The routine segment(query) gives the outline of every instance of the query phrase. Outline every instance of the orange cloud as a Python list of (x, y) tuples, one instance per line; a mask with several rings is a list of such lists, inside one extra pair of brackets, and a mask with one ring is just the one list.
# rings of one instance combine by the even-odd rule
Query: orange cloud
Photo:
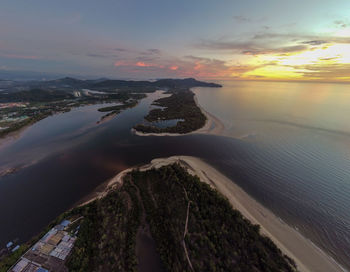
[(114, 66), (118, 67), (121, 66), (128, 66), (128, 64), (124, 61), (116, 61), (114, 64)]
[(149, 64), (148, 64), (144, 62), (142, 62), (140, 61), (136, 63), (136, 66), (141, 67), (150, 67), (155, 65)]
[(169, 69), (175, 71), (176, 69), (177, 71), (179, 67), (175, 65), (174, 66), (170, 66)]
[(200, 62), (199, 61), (195, 63), (194, 70), (198, 70), (197, 71), (202, 69), (206, 66), (204, 65)]
[(141, 61), (136, 62), (120, 61), (116, 61), (114, 64), (114, 66), (118, 67), (122, 66), (139, 67), (153, 67), (164, 68), (164, 66), (163, 65), (159, 65), (150, 63), (146, 63)]

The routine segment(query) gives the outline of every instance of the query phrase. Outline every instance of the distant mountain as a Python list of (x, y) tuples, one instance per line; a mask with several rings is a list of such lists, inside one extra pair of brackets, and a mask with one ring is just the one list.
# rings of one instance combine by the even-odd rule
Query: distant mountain
[(99, 78), (94, 80), (90, 80), (88, 81), (93, 81), (97, 83), (100, 82), (110, 80), (109, 78)]
[(186, 78), (184, 79), (163, 79), (157, 80), (154, 84), (161, 87), (185, 87), (189, 88), (194, 87), (222, 87), (222, 85), (214, 83), (209, 83), (201, 81), (199, 81), (193, 78)]
[(22, 81), (36, 80), (41, 81), (44, 79), (49, 80), (57, 78), (62, 77), (62, 74), (55, 74), (42, 72), (24, 71), (2, 70), (0, 68), (0, 78), (7, 80)]
[(47, 81), (47, 83), (53, 83), (70, 84), (74, 84), (83, 82), (83, 80), (76, 79), (71, 77), (66, 77), (62, 78), (53, 80)]
[(15, 92), (4, 94), (0, 93), (0, 102), (46, 102), (64, 99), (74, 98), (74, 96), (73, 95), (63, 91), (55, 90), (30, 89), (32, 90)]
[(203, 87), (222, 87), (221, 85), (214, 83), (210, 83), (199, 81), (193, 78), (186, 78), (184, 79), (161, 79), (153, 82), (149, 81), (137, 81), (115, 80), (108, 80), (100, 82), (94, 85), (94, 87), (110, 88), (131, 87), (159, 87), (180, 88)]
[(104, 80), (106, 81), (99, 82), (93, 85), (93, 87), (98, 88), (112, 88), (131, 87), (145, 87), (154, 86), (154, 83), (153, 83), (149, 81), (136, 81), (118, 80)]
[(90, 84), (89, 81), (85, 80), (82, 80), (70, 77), (65, 77), (63, 78), (52, 80), (42, 82), (38, 82), (40, 85), (45, 86), (66, 87), (79, 88), (82, 88)]
[(69, 77), (60, 78), (51, 80), (10, 81), (6, 80), (0, 80), (0, 87), (5, 88), (7, 91), (12, 92), (22, 91), (31, 89), (52, 90), (64, 90), (70, 92), (79, 89), (102, 89), (106, 91), (110, 91), (114, 89), (122, 89), (126, 91), (143, 92), (152, 92), (158, 88), (180, 88), (203, 87), (221, 87), (221, 85), (214, 83), (209, 83), (197, 80), (193, 78), (177, 79), (161, 79), (154, 81), (117, 80), (113, 80), (102, 78), (92, 80), (90, 79), (86, 80)]

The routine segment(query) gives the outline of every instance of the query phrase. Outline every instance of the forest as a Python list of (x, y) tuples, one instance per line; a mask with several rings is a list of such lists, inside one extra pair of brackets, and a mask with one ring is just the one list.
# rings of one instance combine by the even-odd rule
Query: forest
[(297, 271), (293, 260), (283, 254), (270, 239), (260, 234), (259, 225), (254, 225), (244, 218), (239, 211), (234, 210), (226, 198), (206, 184), (200, 181), (198, 177), (188, 174), (186, 170), (177, 163), (159, 168), (146, 171), (135, 170), (124, 177), (124, 184), (113, 190), (105, 197), (80, 208), (80, 212), (84, 218), (72, 255), (68, 263), (69, 271), (137, 271), (138, 258), (135, 248), (137, 244), (136, 234), (140, 225), (143, 212), (150, 229), (163, 267), (161, 271)]
[[(144, 133), (178, 133), (183, 134), (191, 132), (201, 128), (205, 125), (206, 117), (196, 103), (193, 92), (186, 88), (184, 89), (172, 89), (167, 92), (172, 94), (170, 97), (161, 98), (153, 102), (153, 105), (159, 106), (164, 108), (152, 109), (144, 119), (150, 123), (147, 124), (138, 124), (134, 126), (134, 130)], [(182, 121), (178, 121), (175, 126), (160, 128), (152, 125), (152, 122), (156, 122), (162, 120), (171, 120), (174, 119), (183, 119)]]

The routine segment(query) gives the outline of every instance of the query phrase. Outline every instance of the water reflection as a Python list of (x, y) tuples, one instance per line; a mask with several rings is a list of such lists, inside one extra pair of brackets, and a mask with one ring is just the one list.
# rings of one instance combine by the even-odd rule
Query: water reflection
[[(244, 151), (250, 160), (240, 160), (245, 175), (250, 181), (242, 184), (242, 178), (236, 181), (257, 199), (322, 246), (330, 250), (337, 259), (350, 266), (350, 214), (348, 209), (350, 201), (350, 125), (348, 118), (350, 111), (350, 90), (348, 85), (344, 84), (261, 82), (225, 82), (224, 87), (218, 90), (207, 88), (197, 88), (196, 92), (199, 102), (207, 110), (221, 119), (226, 127), (225, 135), (238, 138), (250, 144)], [(232, 163), (226, 163), (216, 165), (228, 172)]]
[(144, 100), (135, 108), (125, 111), (110, 121), (97, 126), (95, 122), (99, 120), (99, 113), (95, 110), (84, 112), (82, 117), (78, 111), (49, 118), (59, 118), (58, 122), (48, 119), (39, 122), (16, 143), (0, 152), (0, 166), (37, 161), (12, 175), (0, 178), (0, 246), (17, 237), (23, 241), (37, 232), (57, 215), (67, 209), (106, 180), (127, 167), (148, 162), (153, 158), (177, 155), (191, 155), (200, 157), (212, 164), (235, 181), (245, 190), (289, 223), (297, 227), (304, 233), (350, 267), (350, 216), (348, 208), (350, 204), (350, 137), (350, 125), (347, 121), (350, 111), (350, 94), (347, 90), (347, 85), (336, 84), (247, 82), (227, 82), (222, 89), (201, 88), (196, 90), (199, 102), (208, 111), (220, 118), (225, 124), (227, 137), (219, 136), (191, 135), (180, 137), (138, 137), (129, 132), (133, 125), (142, 122), (152, 102), (159, 94)]

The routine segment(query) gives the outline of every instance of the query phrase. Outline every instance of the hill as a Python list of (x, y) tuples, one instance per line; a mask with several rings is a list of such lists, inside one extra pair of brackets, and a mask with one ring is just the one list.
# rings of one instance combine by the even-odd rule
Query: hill
[(7, 93), (0, 93), (0, 102), (46, 102), (50, 101), (66, 99), (72, 98), (75, 97), (71, 94), (63, 91), (55, 90), (54, 90), (33, 89), (26, 91), (22, 91)]
[(203, 82), (204, 81), (199, 81), (193, 78), (186, 78), (184, 79), (161, 79), (154, 82), (155, 85), (161, 87), (181, 88), (204, 87), (222, 87), (220, 84)]
[(131, 87), (159, 87), (176, 88), (180, 88), (203, 87), (221, 87), (221, 85), (213, 83), (208, 83), (197, 80), (193, 78), (187, 78), (185, 79), (162, 79), (155, 81), (136, 81), (114, 80), (107, 80), (94, 84), (93, 87), (98, 88), (110, 88)]

